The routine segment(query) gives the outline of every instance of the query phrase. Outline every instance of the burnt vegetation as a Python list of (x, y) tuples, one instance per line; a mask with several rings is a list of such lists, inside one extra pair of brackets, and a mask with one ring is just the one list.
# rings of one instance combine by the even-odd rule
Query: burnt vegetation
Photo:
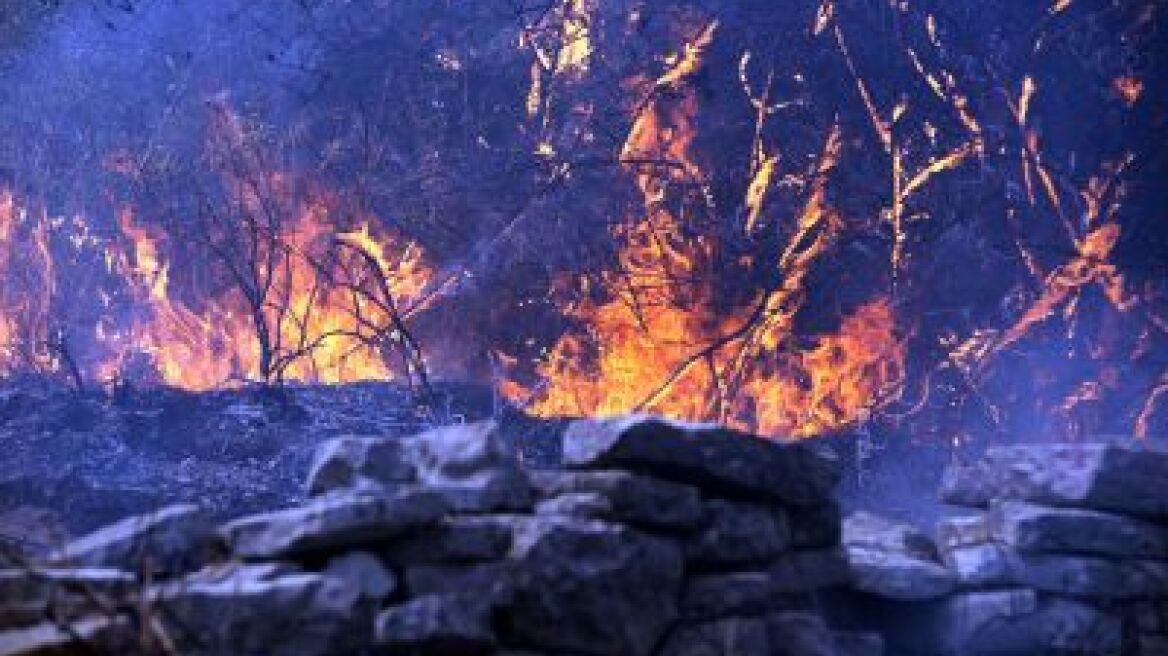
[(0, 9), (0, 326), (2, 367), (8, 375), (36, 372), (84, 387), (163, 384), (202, 390), (249, 383), (404, 381), (426, 398), (435, 378), (486, 381), (517, 406), (546, 415), (652, 410), (778, 434), (808, 435), (854, 430), (958, 441), (985, 434), (1162, 434), (1168, 417), (1168, 246), (1165, 235), (1165, 75), (1153, 46), (1166, 18), (1156, 1), (975, 2), (823, 0), (792, 3), (582, 0), (472, 2), (282, 0), (278, 3), (61, 0)]

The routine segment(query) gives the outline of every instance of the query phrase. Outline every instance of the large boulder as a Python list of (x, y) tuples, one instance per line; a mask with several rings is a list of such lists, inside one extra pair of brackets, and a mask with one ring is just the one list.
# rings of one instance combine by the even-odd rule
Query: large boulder
[(298, 507), (246, 517), (230, 522), (219, 530), (235, 555), (247, 559), (264, 559), (292, 557), (340, 549), (374, 546), (439, 523), (448, 508), (441, 495), (427, 490), (411, 488), (388, 492), (371, 493), (360, 491), (334, 494), (315, 498)]
[(941, 564), (935, 547), (929, 538), (915, 528), (864, 512), (857, 512), (846, 518), (843, 527), (843, 542), (855, 588), (880, 596), (900, 600), (921, 600), (941, 597), (954, 590), (956, 583), (954, 575)]
[(839, 548), (815, 551), (793, 552), (783, 555), (764, 569), (723, 573), (702, 574), (686, 578), (681, 597), (681, 611), (684, 618), (705, 619), (741, 615), (756, 615), (776, 611), (805, 609), (808, 594), (850, 583), (848, 564)]
[(1168, 598), (1168, 562), (1159, 561), (1048, 554), (1011, 554), (1011, 581), (1043, 591), (1073, 596), (1115, 600), (1134, 599)]
[(369, 642), (372, 630), (372, 606), (357, 588), (336, 577), (309, 573), (283, 573), (269, 566), (233, 566), (206, 569), (188, 577), (158, 586), (147, 593), (149, 600), (184, 653), (201, 654), (239, 654), (260, 653), (276, 655), (308, 656), (344, 653)]
[(665, 643), (658, 652), (658, 656), (724, 656), (734, 654), (773, 654), (768, 633), (768, 627), (764, 617), (754, 617), (731, 617), (698, 624), (681, 625), (670, 633)]
[(212, 556), (215, 548), (215, 526), (210, 517), (196, 505), (181, 504), (167, 507), (152, 513), (127, 518), (71, 542), (62, 548), (51, 553), (48, 558), (50, 562), (63, 565), (97, 567), (113, 567), (150, 575), (171, 574), (200, 568)]
[(683, 422), (648, 416), (630, 416), (603, 420), (581, 420), (570, 423), (563, 437), (563, 461), (569, 468), (584, 469), (623, 468), (646, 473), (749, 499), (766, 499), (802, 506), (816, 505), (828, 500), (840, 474), (838, 462), (808, 443), (788, 443), (765, 439), (716, 425)]
[(402, 439), (418, 468), (419, 478), (426, 488), (441, 494), (452, 510), (460, 512), (496, 512), (529, 510), (535, 501), (529, 480), (514, 451), (500, 431), (499, 424), (493, 420), (437, 428)]
[(349, 587), (357, 590), (361, 595), (374, 602), (380, 602), (389, 597), (397, 588), (397, 579), (393, 572), (388, 569), (380, 559), (370, 553), (361, 551), (352, 551), (329, 558), (322, 571), (324, 575), (339, 579)]
[(376, 644), (401, 653), (448, 654), (455, 656), (492, 653), (496, 641), (491, 622), (490, 606), (472, 591), (466, 591), (460, 594), (430, 595), (422, 596), (399, 605), (389, 607), (378, 615), (376, 621)]
[(378, 552), (388, 561), (396, 565), (409, 565), (433, 563), (458, 563), (496, 560), (506, 557), (510, 550), (514, 528), (520, 517), (504, 515), (467, 515), (463, 516), (452, 516), (433, 526), (407, 534), (385, 544)]
[[(551, 499), (569, 494), (590, 494), (603, 498), (603, 504), (585, 508), (576, 507), (574, 511), (595, 513), (596, 517), (661, 530), (683, 530), (696, 527), (703, 519), (700, 493), (694, 487), (619, 470), (607, 471), (546, 471), (532, 473), (532, 483), (542, 495)], [(559, 502), (561, 510), (567, 510), (571, 502)], [(550, 510), (558, 506), (554, 501), (547, 506)], [(577, 502), (587, 497), (577, 497)]]
[(342, 489), (361, 487), (375, 487), (388, 484), (401, 484), (413, 482), (417, 477), (416, 468), (401, 440), (394, 438), (345, 436), (330, 440), (319, 447), (315, 453), (306, 484), (309, 493), (314, 495)]
[(517, 534), (511, 557), (515, 560), (514, 595), (506, 616), (509, 637), (516, 643), (545, 649), (586, 654), (649, 654), (677, 615), (676, 601), (681, 581), (683, 564), (680, 549), (672, 542), (638, 532), (625, 526), (597, 521), (550, 516), (525, 524)]
[(1015, 501), (1000, 501), (992, 504), (987, 515), (987, 524), (993, 539), (1021, 552), (1074, 553), (1124, 557), (1168, 559), (1168, 526), (1112, 513), (1070, 508), (1056, 508)]
[(716, 568), (765, 562), (779, 555), (788, 547), (790, 531), (785, 514), (772, 506), (712, 499), (703, 504), (703, 524), (699, 530), (685, 539), (684, 548), (687, 564), (695, 568)]
[(1003, 446), (989, 448), (981, 458), (970, 464), (952, 466), (944, 473), (941, 490), (941, 500), (954, 505), (985, 507), (994, 499), (1012, 499), (1059, 507), (1079, 507), (1168, 519), (1168, 458), (1168, 453), (1140, 450), (1111, 444), (1083, 443)]

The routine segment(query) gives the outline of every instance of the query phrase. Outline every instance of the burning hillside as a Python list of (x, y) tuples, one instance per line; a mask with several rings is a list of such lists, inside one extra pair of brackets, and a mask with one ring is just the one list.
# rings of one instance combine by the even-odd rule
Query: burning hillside
[(425, 402), (434, 380), (473, 380), (537, 416), (593, 415), (645, 410), (786, 437), (873, 430), (955, 442), (989, 434), (1162, 434), (1168, 421), (1168, 234), (1163, 225), (1166, 113), (1163, 64), (1151, 52), (1165, 13), (1156, 2), (971, 3), (838, 1), (709, 3), (566, 0), (548, 3), (289, 2), (286, 11), (225, 0), (195, 10), (153, 2), (44, 7), (8, 17), (28, 38), (0, 42), (5, 108), (0, 131), (0, 367), (7, 376), (36, 372), (86, 389), (157, 386), (209, 391), (252, 384), (402, 381)]

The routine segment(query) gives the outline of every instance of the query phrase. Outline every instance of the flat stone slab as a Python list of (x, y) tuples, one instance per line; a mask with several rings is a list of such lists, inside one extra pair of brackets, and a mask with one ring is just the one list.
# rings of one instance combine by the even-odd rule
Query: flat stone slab
[(149, 599), (158, 608), (171, 636), (186, 650), (197, 653), (258, 653), (288, 655), (345, 653), (368, 642), (372, 632), (372, 613), (361, 591), (348, 582), (332, 576), (308, 573), (282, 573), (266, 565), (211, 567), (183, 579), (158, 586), (148, 591)]
[[(993, 539), (1021, 552), (1036, 553), (1073, 553), (1138, 558), (1168, 559), (1168, 524), (1159, 524), (1113, 513), (1069, 508), (1056, 508), (1015, 501), (1000, 501), (992, 504), (986, 517), (987, 527)], [(1168, 487), (1168, 480), (1161, 484)]]
[(684, 617), (694, 619), (706, 619), (740, 615), (755, 615), (775, 611), (803, 609), (807, 595), (824, 589), (846, 585), (851, 579), (847, 561), (839, 549), (786, 553), (767, 568), (749, 571), (703, 574), (687, 577), (681, 594), (681, 612)]
[(196, 569), (204, 564), (212, 555), (215, 539), (214, 524), (208, 515), (196, 505), (180, 504), (167, 507), (152, 513), (127, 518), (75, 540), (48, 555), (48, 562), (62, 565), (96, 567), (115, 567), (139, 573), (169, 574)]
[(683, 422), (648, 416), (634, 416), (613, 419), (573, 421), (563, 436), (563, 461), (568, 468), (583, 469), (626, 468), (750, 500), (774, 500), (798, 506), (810, 506), (827, 502), (840, 475), (839, 463), (809, 443), (768, 440), (715, 425)]
[(386, 609), (377, 615), (375, 638), (378, 645), (406, 653), (484, 654), (493, 652), (495, 637), (490, 620), (490, 606), (468, 591), (462, 594), (426, 595)]
[(514, 593), (506, 614), (507, 633), (518, 643), (560, 653), (649, 655), (677, 616), (676, 602), (681, 583), (683, 562), (679, 547), (672, 541), (643, 533), (626, 526), (593, 520), (542, 515), (522, 525), (515, 537), (511, 558), (514, 563)]
[(716, 499), (710, 499), (703, 504), (703, 525), (699, 530), (685, 539), (683, 545), (687, 564), (696, 568), (723, 567), (763, 563), (780, 555), (788, 546), (790, 539), (790, 529), (785, 515), (782, 510), (769, 506)]
[(391, 493), (340, 493), (315, 498), (298, 507), (241, 518), (221, 527), (220, 533), (235, 555), (245, 559), (270, 559), (296, 556), (331, 550), (372, 546), (439, 523), (448, 509), (440, 494), (420, 489), (406, 489)]
[(606, 519), (664, 530), (675, 529), (682, 530), (696, 527), (703, 519), (700, 493), (695, 487), (619, 470), (607, 471), (559, 471), (533, 472), (531, 477), (533, 485), (540, 494), (549, 498), (567, 494), (590, 493), (599, 495), (607, 501)]
[(0, 656), (49, 656), (97, 653), (129, 653), (134, 646), (132, 630), (128, 621), (120, 616), (112, 618), (99, 615), (80, 619), (63, 624), (47, 622), (30, 627), (7, 631), (0, 631)]
[(1042, 554), (1011, 554), (1011, 581), (1043, 591), (1081, 597), (1117, 600), (1168, 598), (1168, 562), (1159, 561)]
[(992, 447), (978, 460), (970, 464), (952, 466), (944, 473), (940, 494), (944, 502), (960, 506), (986, 507), (995, 499), (1018, 500), (1059, 507), (1080, 507), (1164, 519), (1168, 516), (1168, 453), (1133, 449), (1111, 444), (1086, 443), (1082, 444), (1051, 444)]
[(939, 560), (936, 547), (928, 537), (913, 527), (866, 512), (857, 512), (845, 518), (843, 526), (843, 544), (852, 576), (853, 585), (858, 589), (886, 598), (906, 601), (932, 599), (948, 595), (956, 586), (955, 576)]
[(410, 453), (400, 439), (383, 437), (343, 436), (325, 442), (316, 450), (307, 480), (306, 486), (309, 493), (315, 495), (342, 489), (357, 487), (371, 487), (380, 485), (408, 483), (416, 480), (417, 472)]

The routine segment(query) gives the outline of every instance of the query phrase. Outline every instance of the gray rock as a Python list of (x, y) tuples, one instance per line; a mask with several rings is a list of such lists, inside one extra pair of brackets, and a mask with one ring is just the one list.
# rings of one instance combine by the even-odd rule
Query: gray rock
[(149, 591), (149, 598), (165, 622), (168, 631), (185, 653), (256, 653), (303, 656), (343, 653), (369, 641), (372, 627), (372, 607), (357, 589), (334, 577), (317, 574), (275, 574), (269, 566), (210, 568), (187, 578), (159, 586)]
[(1041, 554), (1011, 554), (1011, 578), (1014, 582), (1043, 591), (1081, 597), (1119, 600), (1124, 599), (1168, 598), (1168, 562), (1145, 560), (1120, 560), (1096, 557)]
[(62, 624), (57, 622), (45, 622), (35, 626), (8, 631), (0, 631), (0, 656), (64, 656), (97, 653), (133, 653), (134, 644), (130, 623), (123, 617), (91, 616)]
[(406, 489), (395, 493), (371, 494), (360, 492), (337, 493), (312, 499), (302, 506), (242, 518), (229, 523), (220, 529), (220, 533), (237, 556), (247, 559), (281, 558), (339, 549), (373, 546), (438, 523), (448, 509), (441, 496), (428, 490)]
[(309, 493), (314, 495), (353, 487), (374, 487), (384, 484), (401, 484), (413, 482), (417, 477), (416, 469), (407, 450), (398, 438), (344, 436), (330, 440), (322, 444), (315, 453), (306, 484)]
[(768, 569), (775, 593), (784, 594), (810, 592), (848, 584), (851, 580), (849, 564), (842, 548), (788, 552), (776, 560)]
[(688, 423), (647, 416), (631, 416), (617, 419), (573, 421), (563, 436), (563, 461), (568, 467), (580, 469), (629, 469), (749, 499), (763, 498), (803, 506), (817, 505), (827, 500), (840, 475), (838, 462), (806, 442), (786, 443), (761, 438), (714, 425)]
[(1137, 653), (1141, 656), (1168, 656), (1168, 635), (1142, 635), (1137, 638)]
[(942, 552), (949, 549), (982, 545), (992, 541), (992, 537), (984, 514), (945, 517), (938, 521), (936, 529), (937, 548)]
[(459, 512), (499, 512), (529, 510), (534, 504), (534, 495), (530, 483), (516, 456), (500, 433), (497, 421), (485, 421), (476, 423), (448, 426), (434, 429), (403, 439), (418, 466), (419, 477), (427, 489), (441, 494), (452, 510)]
[(790, 529), (790, 546), (795, 549), (820, 549), (833, 547), (839, 544), (842, 536), (842, 512), (836, 500), (829, 500), (824, 503), (808, 507), (787, 509), (788, 522)]
[(495, 643), (495, 635), (491, 626), (490, 607), (475, 596), (473, 592), (459, 594), (423, 596), (400, 605), (389, 607), (378, 615), (376, 621), (376, 641), (378, 645), (408, 653), (441, 654), (453, 655), (491, 653)]
[(721, 656), (741, 654), (772, 654), (767, 622), (760, 617), (732, 617), (705, 623), (682, 625), (671, 631), (664, 644), (657, 653), (660, 656)]
[(1120, 654), (1122, 650), (1122, 627), (1120, 619), (1081, 602), (1063, 598), (1039, 598), (1030, 590), (1015, 589), (990, 592), (969, 593), (955, 597), (946, 603), (934, 629), (941, 633), (943, 646), (939, 653), (958, 655), (971, 654)]
[(128, 518), (77, 539), (49, 555), (48, 561), (60, 565), (94, 567), (114, 567), (145, 574), (158, 575), (172, 574), (199, 568), (212, 556), (215, 546), (215, 527), (209, 516), (197, 506), (184, 504), (170, 506), (153, 513)]
[(777, 656), (838, 656), (834, 637), (820, 616), (805, 612), (791, 612), (774, 615), (767, 618), (767, 626), (772, 649), (771, 653)]
[(713, 499), (703, 503), (703, 523), (701, 529), (686, 538), (683, 544), (687, 565), (698, 568), (730, 566), (764, 562), (782, 553), (788, 547), (790, 532), (786, 517), (780, 509), (761, 505)]
[(409, 567), (404, 572), (404, 578), (407, 591), (412, 596), (461, 594), (471, 590), (483, 599), (490, 600), (491, 604), (497, 607), (509, 604), (514, 594), (514, 564), (507, 562), (496, 562), (465, 565), (428, 565)]
[(847, 563), (839, 549), (790, 553), (781, 557), (767, 569), (763, 570), (696, 575), (686, 578), (681, 595), (681, 616), (691, 619), (709, 619), (740, 615), (757, 615), (775, 611), (800, 610), (806, 607), (808, 593), (843, 585), (851, 581)]
[(1131, 609), (1135, 625), (1140, 632), (1150, 634), (1157, 633), (1168, 634), (1168, 599), (1162, 600), (1136, 602), (1132, 604)]
[(843, 543), (854, 585), (858, 589), (886, 598), (902, 600), (920, 600), (937, 598), (951, 593), (957, 584), (953, 574), (940, 563), (934, 546), (927, 536), (913, 528), (867, 513), (856, 513), (843, 520)]
[(1019, 631), (1018, 627), (1030, 619), (1038, 611), (1038, 597), (1032, 589), (1009, 589), (1000, 591), (973, 592), (956, 595), (939, 606), (937, 616), (930, 618), (930, 627), (917, 627), (918, 632), (922, 628), (940, 638), (936, 653), (951, 654), (1025, 654), (1038, 653), (1038, 640), (1033, 636)]
[(942, 550), (942, 560), (955, 576), (959, 584), (968, 588), (980, 588), (1009, 585), (1012, 580), (1012, 561), (1010, 553), (1000, 544), (992, 543), (984, 543), (966, 546), (959, 546)]
[(575, 651), (587, 654), (623, 654), (638, 655), (649, 654), (677, 615), (676, 603), (683, 567), (680, 549), (670, 541), (637, 532), (630, 527), (602, 522), (559, 517), (542, 517), (523, 526), (516, 537), (511, 557), (516, 561), (514, 598), (507, 615), (508, 633), (519, 644), (554, 650)]
[(877, 633), (845, 631), (833, 631), (832, 636), (835, 656), (882, 656), (885, 652), (885, 644), (882, 636)]
[[(608, 503), (603, 515), (595, 517), (657, 529), (689, 529), (697, 526), (702, 520), (701, 500), (698, 490), (690, 486), (623, 471), (578, 471), (534, 472), (531, 482), (545, 498), (577, 493), (592, 493), (603, 497)], [(590, 502), (568, 513), (602, 511)], [(559, 502), (565, 504), (583, 503), (583, 498)], [(569, 510), (561, 505), (560, 512)]]
[(987, 518), (988, 527), (994, 539), (1022, 552), (1070, 553), (1091, 554), (1122, 557), (1168, 559), (1168, 525), (1161, 525), (1112, 513), (1079, 509), (1046, 507), (1018, 501), (992, 502)]
[(805, 595), (797, 592), (787, 593), (778, 592), (769, 572), (760, 571), (697, 575), (687, 578), (683, 585), (680, 606), (681, 616), (689, 620), (697, 621), (744, 615), (759, 615), (774, 611), (787, 610), (803, 610), (809, 602)]
[(949, 467), (943, 476), (941, 495), (943, 501), (956, 505), (985, 507), (994, 499), (1013, 499), (1060, 507), (1079, 507), (1168, 519), (1168, 485), (1163, 484), (1168, 478), (1168, 453), (1144, 451), (1108, 444), (1044, 444), (996, 447), (988, 449), (982, 458), (971, 464)]
[(321, 573), (339, 579), (368, 599), (379, 602), (389, 597), (397, 589), (397, 580), (393, 573), (375, 556), (367, 552), (355, 551), (330, 558)]
[(859, 547), (849, 547), (846, 552), (853, 579), (853, 583), (856, 588), (885, 598), (908, 601), (933, 599), (947, 595), (955, 589), (957, 582), (953, 574), (940, 564), (906, 556), (902, 554)]
[(32, 568), (0, 570), (0, 628), (34, 625), (50, 616), (74, 618), (104, 610), (103, 603), (114, 607), (126, 599), (133, 588), (134, 577), (122, 571), (108, 568)]
[(520, 520), (513, 516), (495, 515), (467, 516), (452, 516), (431, 527), (404, 535), (386, 544), (379, 552), (387, 560), (396, 565), (407, 565), (437, 563), (459, 563), (502, 559), (509, 553), (515, 523)]

